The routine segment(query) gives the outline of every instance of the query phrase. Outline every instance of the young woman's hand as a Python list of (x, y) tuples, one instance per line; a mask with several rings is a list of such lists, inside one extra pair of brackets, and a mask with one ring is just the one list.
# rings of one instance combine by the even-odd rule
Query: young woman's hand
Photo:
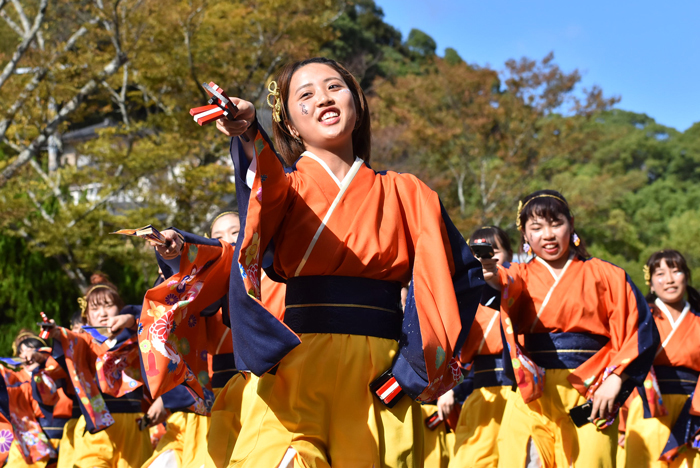
[(169, 241), (164, 246), (151, 241), (151, 244), (161, 256), (166, 260), (170, 260), (176, 258), (181, 254), (184, 243), (183, 239), (176, 231), (168, 229), (160, 233)]
[(438, 398), (437, 403), (438, 410), (438, 414), (441, 420), (446, 421), (453, 410), (455, 406), (454, 390), (450, 390)]
[(163, 402), (162, 397), (158, 397), (153, 403), (148, 410), (146, 414), (148, 417), (150, 424), (150, 428), (166, 421), (169, 415), (169, 411), (165, 408)]
[(134, 328), (136, 321), (135, 317), (129, 314), (125, 314), (123, 315), (119, 315), (107, 318), (107, 325), (112, 333), (116, 334), (125, 328)]
[(216, 124), (217, 129), (229, 137), (236, 137), (246, 132), (252, 122), (255, 118), (255, 108), (252, 103), (238, 98), (231, 98), (231, 100), (238, 108), (238, 112), (235, 117), (235, 120), (229, 120), (224, 117), (217, 119)]
[(591, 416), (591, 420), (595, 420), (597, 418), (606, 418), (613, 410), (615, 400), (621, 389), (622, 379), (617, 374), (610, 374), (595, 392), (592, 401), (593, 402)]
[(500, 291), (501, 287), (500, 283), (498, 279), (498, 263), (497, 259), (492, 258), (490, 259), (480, 259), (482, 266), (482, 270), (484, 279), (489, 286), (496, 290)]

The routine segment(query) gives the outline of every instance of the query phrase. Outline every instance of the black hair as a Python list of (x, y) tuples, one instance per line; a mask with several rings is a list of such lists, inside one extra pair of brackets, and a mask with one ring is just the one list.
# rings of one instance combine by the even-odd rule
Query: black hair
[(499, 245), (507, 252), (512, 260), (513, 252), (510, 239), (507, 233), (499, 227), (495, 226), (484, 226), (474, 231), (471, 236), (469, 242), (470, 245), (480, 239), (482, 239), (494, 246)]
[[(660, 265), (663, 259), (669, 267), (677, 268), (684, 273), (686, 281), (686, 288), (687, 300), (690, 305), (696, 312), (700, 312), (700, 292), (691, 286), (692, 277), (690, 269), (683, 255), (678, 251), (671, 249), (666, 249), (655, 252), (650, 256), (645, 265), (648, 270), (649, 275), (648, 280), (650, 283), (655, 271)], [(649, 284), (650, 290), (646, 297), (647, 301), (651, 304), (656, 300), (657, 296), (653, 293)]]
[[(524, 235), (526, 222), (531, 218), (541, 217), (550, 222), (557, 220), (560, 216), (564, 216), (569, 223), (573, 226), (574, 217), (569, 207), (568, 203), (562, 194), (554, 190), (542, 190), (531, 193), (522, 200), (522, 207), (519, 211), (518, 216), (518, 222), (521, 229), (521, 245), (520, 252), (524, 253), (523, 245), (527, 242)], [(569, 240), (569, 250), (577, 256), (584, 258), (591, 257), (586, 248), (584, 240), (579, 237), (579, 246), (575, 245), (572, 239)]]

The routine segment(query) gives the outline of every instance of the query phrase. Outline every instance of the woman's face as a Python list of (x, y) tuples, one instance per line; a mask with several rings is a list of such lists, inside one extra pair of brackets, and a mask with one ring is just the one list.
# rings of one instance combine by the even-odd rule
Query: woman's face
[(357, 113), (352, 94), (347, 85), (339, 73), (328, 65), (312, 63), (301, 68), (294, 73), (291, 80), (287, 107), (291, 121), (290, 132), (302, 140), (306, 148), (311, 151), (315, 148), (330, 150), (352, 143), (352, 133), (356, 125)]
[(212, 224), (211, 233), (211, 237), (214, 239), (220, 239), (230, 244), (235, 244), (239, 235), (240, 227), (240, 222), (238, 216), (234, 214), (227, 214), (219, 218)]
[(95, 327), (108, 325), (108, 318), (117, 316), (119, 313), (119, 308), (107, 297), (102, 301), (97, 302), (92, 300), (88, 305), (87, 317), (88, 325)]
[(669, 304), (674, 304), (678, 303), (683, 299), (686, 292), (686, 276), (684, 272), (676, 267), (668, 265), (663, 258), (659, 265), (654, 271), (651, 278), (651, 289), (662, 302)]
[(551, 221), (541, 217), (535, 216), (528, 219), (525, 225), (525, 236), (532, 249), (533, 253), (547, 262), (552, 262), (568, 256), (571, 236), (573, 231), (573, 227), (569, 222), (564, 215), (560, 214), (557, 218)]
[(497, 260), (498, 265), (503, 266), (503, 262), (510, 262), (512, 259), (508, 252), (502, 246), (498, 238), (496, 236), (494, 244), (492, 247), (494, 251), (494, 256), (493, 258)]

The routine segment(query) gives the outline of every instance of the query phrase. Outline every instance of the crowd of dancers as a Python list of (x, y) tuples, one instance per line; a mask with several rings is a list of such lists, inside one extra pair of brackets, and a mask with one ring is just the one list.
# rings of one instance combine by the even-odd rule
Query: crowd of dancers
[(700, 295), (691, 285), (691, 271), (682, 253), (668, 249), (652, 254), (645, 265), (645, 292), (636, 287), (622, 268), (590, 256), (576, 230), (572, 209), (561, 193), (544, 189), (525, 196), (513, 211), (520, 236), (520, 251), (515, 255), (508, 235), (496, 226), (479, 227), (466, 242), (450, 220), (435, 193), (413, 175), (371, 170), (370, 111), (360, 85), (342, 65), (322, 57), (285, 65), (269, 88), (274, 144), (257, 122), (253, 103), (234, 98), (235, 119), (218, 119), (217, 128), (231, 139), (231, 156), (235, 167), (237, 207), (217, 214), (204, 237), (174, 228), (162, 232), (166, 242), (153, 242), (160, 275), (139, 305), (125, 305), (115, 285), (105, 275), (95, 274), (70, 325), (63, 327), (50, 320), (17, 336), (13, 349), (21, 365), (0, 367), (0, 459), (9, 467), (282, 467), (700, 467), (700, 393), (696, 391), (700, 369)]

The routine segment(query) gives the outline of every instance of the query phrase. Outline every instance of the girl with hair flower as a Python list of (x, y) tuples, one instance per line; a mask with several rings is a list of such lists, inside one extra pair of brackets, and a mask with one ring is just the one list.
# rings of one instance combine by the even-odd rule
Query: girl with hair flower
[[(521, 233), (523, 250), (535, 254), (529, 263), (498, 266), (495, 260), (483, 260), (485, 278), (490, 286), (501, 291), (501, 321), (518, 390), (507, 402), (498, 439), (500, 466), (516, 467), (531, 466), (613, 467), (616, 459), (617, 439), (616, 413), (621, 402), (618, 395), (641, 383), (649, 370), (659, 341), (659, 336), (644, 298), (623, 270), (611, 264), (589, 256), (574, 226), (574, 218), (567, 202), (560, 192), (544, 190), (527, 195), (520, 204), (516, 220)], [(569, 415), (569, 410), (591, 401), (591, 423), (576, 427)]]

